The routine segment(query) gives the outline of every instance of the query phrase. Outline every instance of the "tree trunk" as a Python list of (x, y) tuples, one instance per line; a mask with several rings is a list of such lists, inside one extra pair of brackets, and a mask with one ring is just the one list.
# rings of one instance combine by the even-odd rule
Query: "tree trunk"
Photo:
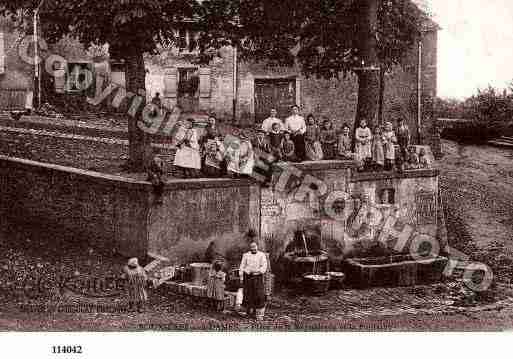
[(141, 96), (142, 100), (134, 116), (128, 114), (129, 159), (128, 166), (131, 171), (136, 172), (141, 172), (145, 170), (150, 162), (153, 155), (151, 145), (151, 140), (150, 135), (140, 130), (136, 123), (142, 120), (142, 111), (146, 104), (145, 83), (146, 71), (144, 62), (143, 53), (136, 50), (128, 53), (124, 56), (126, 63), (126, 91), (137, 95), (129, 99), (131, 104), (136, 104), (137, 99), (136, 96)]
[(371, 69), (371, 67), (378, 67), (379, 63), (377, 55), (377, 45), (376, 32), (378, 24), (377, 13), (378, 15), (378, 7), (380, 0), (359, 0), (358, 15), (359, 22), (357, 39), (358, 43), (360, 59), (363, 61), (362, 68), (357, 71), (358, 79), (358, 101), (355, 127), (359, 124), (360, 120), (365, 119), (372, 130), (377, 124), (377, 118), (379, 95), (379, 70)]

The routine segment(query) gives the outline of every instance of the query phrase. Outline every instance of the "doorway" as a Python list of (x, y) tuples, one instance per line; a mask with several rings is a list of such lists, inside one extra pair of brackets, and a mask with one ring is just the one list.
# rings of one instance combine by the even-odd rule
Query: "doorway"
[(178, 68), (178, 77), (177, 100), (178, 104), (181, 108), (183, 112), (190, 113), (199, 111), (199, 83), (200, 79), (199, 74), (199, 68)]
[(261, 123), (265, 118), (269, 117), (271, 108), (275, 108), (277, 110), (279, 119), (283, 119), (289, 116), (291, 106), (296, 104), (296, 78), (281, 78), (277, 79), (255, 79), (255, 119), (257, 123)]

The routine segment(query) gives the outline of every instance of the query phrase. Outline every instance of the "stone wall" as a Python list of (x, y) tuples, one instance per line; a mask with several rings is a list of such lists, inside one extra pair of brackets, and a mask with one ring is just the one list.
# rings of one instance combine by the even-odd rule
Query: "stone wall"
[[(408, 253), (415, 234), (426, 234), (439, 241), (441, 249), (446, 245), (445, 238), (439, 236), (438, 189), (438, 171), (433, 169), (423, 169), (406, 171), (402, 174), (385, 172), (379, 173), (359, 173), (353, 170), (354, 166), (351, 161), (325, 161), (321, 163), (308, 162), (279, 170), (275, 176), (274, 183), (279, 185), (262, 190), (262, 240), (275, 259), (284, 253), (286, 246), (293, 240), (294, 230), (303, 229), (317, 234), (332, 259), (362, 255), (362, 247), (376, 245), (382, 234), (386, 233), (386, 221), (393, 216), (396, 229), (400, 232), (405, 225), (412, 229), (411, 234), (395, 252)], [(397, 242), (391, 241), (388, 236), (384, 236), (381, 241), (391, 248), (396, 246)], [(369, 212), (371, 217), (366, 217)]]
[(2, 220), (8, 222), (17, 222), (32, 228), (37, 228), (51, 234), (72, 240), (89, 242), (94, 246), (107, 251), (115, 251), (127, 256), (145, 256), (148, 237), (147, 215), (149, 207), (149, 194), (152, 188), (148, 183), (131, 180), (126, 178), (26, 160), (0, 156), (0, 209)]
[(235, 260), (241, 256), (243, 251), (247, 249), (247, 244), (244, 240), (244, 235), (249, 229), (253, 229), (258, 233), (260, 225), (260, 188), (256, 183), (243, 180), (216, 179), (206, 180), (183, 180), (169, 181), (166, 186), (163, 205), (153, 206), (149, 218), (149, 251), (168, 258), (177, 263), (186, 263), (190, 261), (202, 261), (205, 252), (210, 242), (215, 241), (220, 252)]
[(410, 170), (403, 173), (359, 173), (354, 171), (354, 163), (350, 161), (307, 162), (290, 166), (280, 166), (274, 176), (274, 187), (264, 188), (250, 180), (214, 179), (172, 180), (166, 182), (162, 204), (156, 203), (150, 183), (126, 178), (31, 161), (0, 156), (0, 215), (4, 227), (14, 221), (72, 240), (88, 241), (97, 247), (118, 252), (127, 256), (144, 256), (148, 252), (170, 258), (175, 264), (201, 260), (210, 242), (216, 241), (218, 250), (232, 261), (237, 261), (247, 245), (243, 235), (252, 228), (260, 235), (260, 246), (270, 253), (272, 260), (278, 259), (292, 239), (295, 230), (304, 229), (316, 232), (333, 260), (362, 255), (362, 248), (380, 242), (391, 248), (398, 243), (387, 236), (381, 238), (388, 218), (395, 218), (394, 225), (395, 231), (401, 232), (407, 227), (412, 229), (398, 252), (408, 252), (411, 240), (416, 234), (425, 234), (437, 239), (441, 248), (445, 248), (444, 238), (440, 237), (440, 214), (438, 208), (438, 171), (433, 169)]
[(218, 179), (208, 180), (175, 180), (166, 182), (163, 205), (156, 204), (150, 183), (127, 178), (4, 156), (0, 156), (0, 214), (2, 231), (8, 231), (10, 223), (17, 223), (34, 229), (38, 230), (73, 241), (86, 241), (107, 252), (116, 252), (128, 257), (132, 256), (145, 257), (148, 252), (166, 256), (178, 264), (202, 259), (210, 241), (216, 240), (221, 251), (239, 257), (247, 247), (242, 237), (251, 228), (260, 231), (260, 189), (255, 183), (244, 180)]

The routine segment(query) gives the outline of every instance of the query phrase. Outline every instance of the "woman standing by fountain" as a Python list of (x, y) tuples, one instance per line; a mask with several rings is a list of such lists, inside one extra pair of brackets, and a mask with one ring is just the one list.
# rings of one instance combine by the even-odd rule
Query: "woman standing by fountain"
[(250, 251), (243, 254), (239, 270), (239, 274), (243, 281), (243, 305), (246, 309), (248, 316), (255, 316), (257, 320), (262, 320), (264, 315), (266, 302), (264, 282), (264, 275), (267, 271), (267, 260), (266, 255), (258, 250), (258, 244), (253, 240), (250, 244)]

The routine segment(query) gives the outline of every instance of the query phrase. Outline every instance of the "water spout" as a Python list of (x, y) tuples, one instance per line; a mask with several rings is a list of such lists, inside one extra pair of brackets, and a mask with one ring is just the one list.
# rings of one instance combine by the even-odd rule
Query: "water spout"
[(306, 251), (305, 255), (307, 256), (309, 255), (306, 239), (303, 231), (302, 233), (302, 237), (305, 248), (305, 253)]

